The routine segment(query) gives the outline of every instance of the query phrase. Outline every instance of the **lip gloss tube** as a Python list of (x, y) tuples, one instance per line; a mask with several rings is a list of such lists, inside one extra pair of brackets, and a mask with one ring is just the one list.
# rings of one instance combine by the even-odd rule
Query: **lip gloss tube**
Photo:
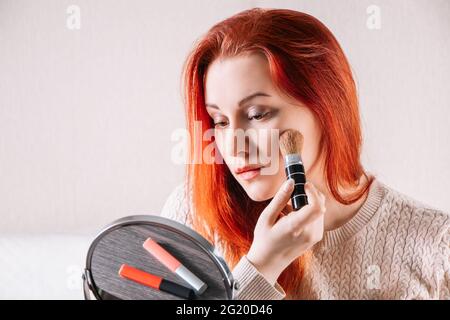
[(195, 299), (195, 292), (191, 289), (178, 284), (155, 275), (148, 273), (125, 264), (123, 264), (119, 271), (119, 275), (122, 277), (135, 282), (155, 289), (169, 293), (182, 298), (189, 299)]
[(151, 238), (148, 238), (143, 245), (144, 248), (164, 265), (173, 272), (180, 276), (184, 280), (194, 289), (197, 294), (202, 294), (207, 288), (207, 284), (200, 279), (189, 270), (167, 251)]

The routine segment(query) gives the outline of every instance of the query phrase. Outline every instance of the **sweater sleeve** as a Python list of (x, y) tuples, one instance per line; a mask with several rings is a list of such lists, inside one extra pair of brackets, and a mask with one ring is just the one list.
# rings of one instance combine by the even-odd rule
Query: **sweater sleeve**
[(434, 260), (435, 262), (439, 296), (439, 300), (450, 300), (450, 228), (446, 228), (442, 238), (439, 243), (436, 257)]
[(166, 200), (160, 212), (160, 216), (171, 219), (184, 224), (191, 227), (187, 221), (186, 217), (187, 217), (189, 209), (188, 204), (186, 199), (185, 188), (184, 182), (174, 188), (169, 195)]
[(233, 299), (238, 300), (280, 300), (284, 299), (286, 295), (282, 287), (281, 287), (277, 281), (273, 287), (266, 279), (248, 259), (245, 255), (244, 255), (235, 267), (232, 272), (234, 280)]

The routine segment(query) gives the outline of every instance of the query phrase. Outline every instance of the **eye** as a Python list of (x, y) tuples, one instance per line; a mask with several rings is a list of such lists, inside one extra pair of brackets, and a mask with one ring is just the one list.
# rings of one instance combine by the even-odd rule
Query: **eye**
[(248, 118), (250, 120), (257, 120), (257, 121), (262, 119), (268, 115), (270, 114), (270, 112), (267, 112), (263, 113), (258, 113)]
[(214, 122), (214, 127), (218, 128), (217, 127), (221, 128), (225, 126), (226, 124), (227, 123), (223, 121), (219, 121), (215, 122), (214, 120), (213, 124)]
[(214, 126), (217, 127), (224, 127), (225, 122), (217, 122), (219, 123), (215, 123)]

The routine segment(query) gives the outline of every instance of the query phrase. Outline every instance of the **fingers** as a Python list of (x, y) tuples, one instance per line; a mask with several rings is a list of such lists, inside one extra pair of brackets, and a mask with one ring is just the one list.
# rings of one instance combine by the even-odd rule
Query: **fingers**
[(258, 222), (271, 226), (274, 224), (280, 213), (285, 207), (287, 202), (289, 201), (294, 188), (294, 180), (291, 178), (284, 182), (267, 207), (263, 211), (260, 216)]
[[(287, 203), (283, 209), (282, 208), (282, 213), (286, 215), (293, 211), (294, 210), (292, 205), (291, 203)], [(291, 202), (290, 200), (289, 202)]]
[(312, 183), (308, 182), (305, 186), (305, 191), (309, 199), (311, 196), (311, 206), (314, 207), (318, 207), (322, 209), (323, 210), (325, 210), (325, 201), (326, 199), (323, 193), (320, 192)]
[(294, 211), (287, 216), (289, 227), (295, 236), (299, 235), (307, 225), (311, 223), (325, 213), (326, 210), (325, 205), (325, 196), (316, 189), (310, 182), (305, 185), (305, 192), (307, 193), (308, 199), (309, 204), (296, 211)]

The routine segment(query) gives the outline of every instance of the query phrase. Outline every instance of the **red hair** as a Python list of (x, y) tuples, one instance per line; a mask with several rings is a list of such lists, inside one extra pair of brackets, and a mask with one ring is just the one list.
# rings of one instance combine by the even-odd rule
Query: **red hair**
[[(186, 167), (187, 181), (192, 193), (193, 215), (193, 227), (213, 243), (216, 233), (224, 250), (224, 258), (232, 268), (249, 249), (253, 239), (253, 231), (259, 216), (270, 200), (258, 202), (251, 200), (224, 163), (196, 163), (199, 154), (210, 143), (200, 138), (206, 130), (213, 128), (213, 123), (206, 110), (204, 98), (204, 79), (208, 66), (217, 58), (256, 53), (264, 55), (268, 62), (272, 79), (278, 88), (310, 109), (322, 128), (322, 137), (319, 148), (324, 153), (325, 177), (330, 191), (336, 200), (344, 204), (351, 204), (361, 198), (369, 188), (373, 178), (356, 193), (345, 198), (338, 192), (338, 186), (357, 186), (361, 175), (366, 175), (360, 162), (362, 138), (356, 88), (348, 61), (336, 39), (326, 26), (310, 15), (292, 10), (255, 8), (241, 12), (213, 26), (197, 43), (185, 62), (183, 73), (184, 98), (188, 128), (190, 135), (189, 161)], [(283, 272), (277, 280), (286, 292), (288, 299), (296, 297), (310, 256), (309, 252), (296, 259)], [(195, 121), (202, 123), (200, 132), (195, 127)]]

